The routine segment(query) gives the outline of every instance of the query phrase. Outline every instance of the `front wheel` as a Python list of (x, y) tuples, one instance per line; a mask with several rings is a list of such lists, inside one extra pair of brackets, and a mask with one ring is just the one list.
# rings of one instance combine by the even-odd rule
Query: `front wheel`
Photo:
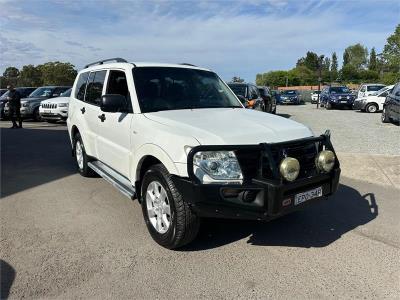
[(384, 107), (382, 112), (381, 119), (382, 123), (389, 123), (390, 121), (390, 119), (386, 109), (386, 107)]
[(327, 110), (331, 110), (332, 108), (332, 104), (329, 102), (327, 102), (325, 106), (325, 107)]
[(154, 240), (160, 245), (166, 248), (171, 249), (177, 248), (185, 245), (191, 242), (197, 235), (200, 224), (200, 220), (191, 210), (189, 206), (185, 201), (173, 182), (169, 173), (161, 163), (150, 167), (148, 171), (144, 175), (141, 188), (141, 202), (143, 214), (148, 230)]
[(366, 112), (370, 113), (374, 113), (378, 111), (378, 106), (376, 104), (372, 103), (370, 104), (368, 104), (365, 109), (366, 111)]
[(38, 122), (41, 121), (42, 121), (42, 119), (39, 112), (39, 108), (36, 108), (33, 113), (33, 117), (34, 121)]

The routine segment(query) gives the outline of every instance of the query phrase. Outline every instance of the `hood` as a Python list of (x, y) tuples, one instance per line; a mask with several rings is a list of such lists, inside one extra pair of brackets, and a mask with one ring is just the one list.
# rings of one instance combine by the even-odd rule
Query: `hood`
[(23, 98), (22, 97), (21, 102), (40, 102), (44, 100), (48, 99), (48, 97), (34, 97), (30, 98)]
[(233, 108), (213, 108), (211, 109), (177, 110), (163, 111), (143, 114), (149, 119), (169, 127), (173, 130), (178, 130), (191, 136), (198, 140), (201, 145), (237, 145), (246, 144), (273, 143), (303, 138), (313, 136), (311, 130), (304, 125), (288, 119), (274, 115), (249, 109)]
[(70, 99), (70, 97), (56, 97), (54, 98), (53, 98), (42, 101), (42, 103), (69, 103)]

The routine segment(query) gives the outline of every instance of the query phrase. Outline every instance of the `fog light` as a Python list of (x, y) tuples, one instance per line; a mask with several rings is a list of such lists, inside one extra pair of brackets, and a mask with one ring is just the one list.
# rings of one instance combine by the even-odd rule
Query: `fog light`
[(315, 160), (315, 164), (318, 170), (322, 172), (330, 172), (334, 166), (335, 162), (335, 155), (332, 151), (328, 150), (323, 150), (325, 151), (321, 151), (317, 156)]
[(298, 177), (300, 169), (300, 165), (298, 160), (295, 158), (290, 157), (286, 157), (281, 161), (279, 169), (280, 169), (280, 174), (288, 181), (293, 181)]

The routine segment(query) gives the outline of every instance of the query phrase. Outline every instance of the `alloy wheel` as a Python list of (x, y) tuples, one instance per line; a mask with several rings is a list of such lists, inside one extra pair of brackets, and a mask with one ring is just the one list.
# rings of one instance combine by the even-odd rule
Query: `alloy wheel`
[(163, 186), (157, 181), (153, 181), (147, 186), (146, 197), (146, 203), (149, 220), (152, 225), (158, 233), (163, 234), (167, 232), (170, 226), (171, 222), (171, 210), (167, 193)]

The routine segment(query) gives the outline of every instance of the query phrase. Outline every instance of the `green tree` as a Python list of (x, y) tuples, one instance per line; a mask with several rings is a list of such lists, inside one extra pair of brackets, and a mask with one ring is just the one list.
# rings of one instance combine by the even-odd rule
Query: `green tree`
[(367, 48), (358, 43), (359, 44), (352, 45), (347, 47), (344, 52), (343, 60), (343, 65), (351, 64), (356, 70), (360, 70), (365, 68), (367, 66), (368, 58), (368, 52)]
[(19, 86), (28, 86), (35, 87), (43, 85), (42, 76), (40, 69), (32, 65), (26, 65), (21, 69), (19, 78), (18, 83)]
[(243, 83), (244, 81), (244, 79), (243, 79), (238, 76), (234, 76), (231, 81), (232, 82), (239, 83)]
[(299, 59), (296, 64), (297, 68), (299, 66), (304, 66), (313, 71), (317, 71), (318, 69), (318, 55), (315, 53), (311, 51), (306, 52), (306, 56)]
[(369, 60), (368, 69), (372, 71), (376, 71), (377, 69), (377, 59), (376, 54), (374, 46), (371, 50), (370, 56)]
[(322, 63), (322, 79), (324, 82), (328, 82), (332, 81), (331, 76), (330, 68), (331, 64), (331, 59), (329, 57), (325, 57)]
[(313, 85), (318, 83), (318, 79), (316, 73), (305, 66), (297, 66), (297, 67), (293, 69), (288, 72), (288, 84), (289, 86), (308, 85)]
[(387, 42), (385, 46), (382, 54), (384, 61), (385, 65), (393, 72), (400, 72), (400, 23), (396, 28), (394, 33), (387, 38)]
[(331, 69), (331, 81), (333, 81), (337, 79), (338, 77), (338, 61), (336, 52), (333, 52), (332, 56)]
[(342, 81), (351, 82), (358, 82), (360, 78), (359, 76), (359, 72), (352, 64), (348, 64), (343, 66), (340, 72), (340, 78)]
[(37, 66), (37, 69), (41, 72), (42, 76), (42, 85), (72, 85), (78, 72), (74, 69), (74, 65), (70, 63), (66, 63), (55, 61), (57, 62), (48, 62), (44, 64)]
[(259, 85), (264, 85), (273, 87), (284, 86), (286, 85), (286, 80), (288, 80), (288, 71), (271, 71), (266, 73), (260, 74), (258, 74), (256, 78), (256, 84)]
[(6, 83), (6, 85), (11, 84), (15, 86), (17, 85), (18, 78), (20, 73), (17, 67), (7, 67), (3, 73), (4, 80)]

